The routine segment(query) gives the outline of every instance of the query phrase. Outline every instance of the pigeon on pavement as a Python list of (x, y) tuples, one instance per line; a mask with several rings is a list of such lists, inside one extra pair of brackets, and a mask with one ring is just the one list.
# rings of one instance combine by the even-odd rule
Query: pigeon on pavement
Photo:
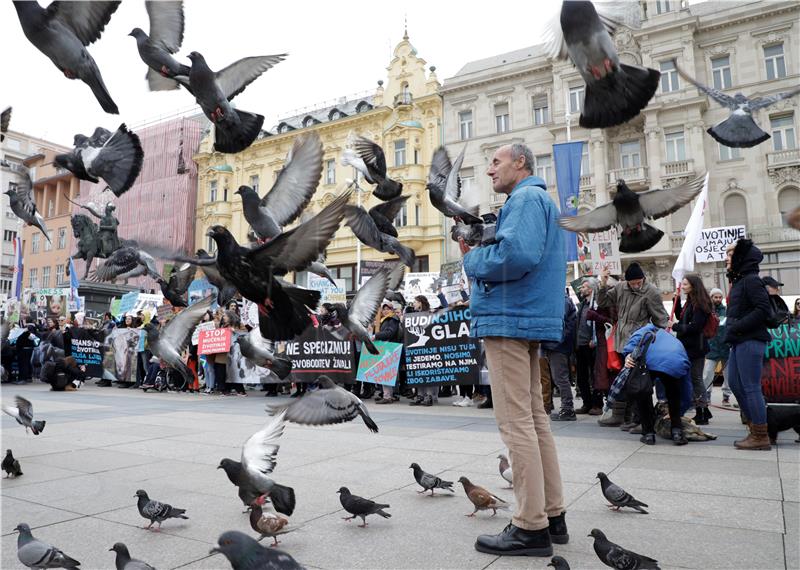
[(511, 467), (507, 457), (503, 454), (501, 454), (496, 457), (499, 459), (499, 472), (502, 478), (509, 483), (509, 488), (513, 488), (513, 475)]
[(765, 132), (755, 123), (752, 114), (760, 110), (768, 107), (784, 99), (790, 98), (800, 93), (799, 88), (769, 96), (749, 98), (740, 92), (731, 96), (719, 90), (703, 85), (686, 73), (678, 66), (677, 69), (681, 76), (703, 93), (730, 111), (730, 115), (723, 121), (707, 129), (708, 133), (718, 142), (728, 147), (739, 148), (751, 148), (771, 138), (769, 134)]
[[(459, 174), (464, 158), (466, 146), (461, 152), (454, 163), (451, 163), (447, 150), (443, 147), (439, 147), (434, 153), (426, 186), (429, 192), (430, 200), (434, 207), (448, 217), (457, 217), (465, 223), (470, 224), (477, 224), (482, 222), (481, 218), (477, 217), (478, 204), (467, 206), (461, 204), (461, 182)], [(466, 198), (474, 200), (474, 196), (465, 196)]]
[(248, 359), (256, 365), (270, 370), (282, 380), (286, 378), (290, 373), (292, 368), (292, 360), (275, 355), (274, 343), (262, 337), (259, 329), (253, 328), (249, 333), (237, 336), (236, 341), (239, 345), (242, 356)]
[(653, 69), (621, 63), (610, 33), (621, 25), (638, 29), (641, 25), (641, 7), (635, 2), (600, 3), (596, 9), (591, 1), (563, 1), (559, 16), (552, 20), (545, 33), (545, 52), (550, 59), (563, 59), (569, 57), (584, 80), (586, 87), (579, 123), (583, 128), (607, 128), (627, 122), (645, 108), (659, 86), (660, 72)]
[(85, 47), (99, 39), (102, 31), (121, 2), (117, 1), (67, 2), (54, 0), (45, 10), (36, 1), (13, 1), (25, 35), (32, 44), (50, 59), (68, 79), (79, 79), (89, 86), (105, 112), (115, 114), (120, 113), (104, 84), (100, 71), (95, 62)]
[(2, 461), (2, 470), (6, 472), (6, 477), (12, 476), (17, 477), (23, 475), (19, 461), (13, 457), (12, 450), (8, 448), (6, 455)]
[(287, 421), (303, 425), (327, 425), (348, 422), (360, 416), (370, 431), (378, 434), (378, 427), (372, 419), (362, 401), (352, 393), (339, 386), (328, 376), (322, 375), (316, 379), (318, 390), (308, 391), (301, 397), (285, 405), (268, 408), (268, 412), (272, 415), (284, 414)]
[(390, 518), (392, 515), (382, 510), (391, 506), (387, 504), (380, 504), (368, 499), (353, 495), (347, 487), (341, 487), (337, 492), (340, 496), (340, 501), (344, 509), (353, 516), (347, 517), (343, 517), (343, 520), (351, 521), (357, 517), (362, 518), (363, 524), (358, 526), (363, 529), (367, 526), (366, 517), (373, 514), (376, 514), (384, 518)]
[(68, 153), (56, 155), (54, 161), (57, 166), (67, 169), (79, 179), (97, 183), (101, 177), (117, 198), (130, 189), (141, 171), (144, 155), (139, 137), (122, 123), (114, 133), (98, 126), (90, 137), (80, 134), (74, 135), (73, 150)]
[(243, 215), (258, 237), (264, 239), (271, 239), (280, 235), (282, 228), (297, 219), (310, 201), (318, 185), (322, 171), (323, 147), (320, 137), (315, 131), (295, 138), (293, 145), (288, 154), (285, 162), (269, 192), (262, 198), (251, 187), (243, 185), (235, 192), (242, 196), (243, 208)]
[(154, 522), (158, 522), (158, 527), (155, 531), (160, 531), (161, 523), (166, 520), (172, 518), (188, 519), (189, 517), (185, 515), (186, 509), (176, 508), (168, 504), (149, 499), (148, 494), (142, 489), (136, 491), (135, 497), (138, 497), (137, 508), (142, 517), (150, 520), (150, 524), (144, 528), (149, 530)]
[(376, 355), (380, 352), (371, 340), (367, 327), (374, 321), (386, 293), (390, 278), (391, 270), (385, 267), (377, 272), (362, 286), (358, 290), (348, 307), (341, 303), (332, 303), (332, 311), (341, 324), (341, 329), (333, 330), (334, 335), (341, 335), (338, 331), (343, 330), (348, 332), (361, 341), (369, 352)]
[(124, 245), (112, 253), (109, 257), (90, 274), (89, 280), (99, 282), (123, 280), (126, 285), (128, 280), (136, 277), (150, 275), (157, 281), (163, 279), (158, 272), (155, 259), (146, 251), (135, 245)]
[(30, 177), (30, 171), (23, 167), (15, 170), (22, 175), (22, 181), (14, 188), (10, 186), (4, 193), (9, 196), (9, 201), (10, 207), (13, 213), (27, 224), (38, 228), (44, 235), (48, 242), (51, 242), (45, 223), (44, 219), (38, 211), (37, 207), (34, 200), (33, 189), (33, 183)]
[(39, 435), (44, 429), (46, 421), (42, 420), (34, 420), (33, 415), (33, 408), (31, 402), (18, 394), (15, 398), (15, 407), (3, 405), (2, 408), (3, 412), (15, 418), (17, 422), (25, 427), (27, 432), (29, 427), (34, 435)]
[(154, 567), (140, 560), (131, 558), (127, 546), (123, 543), (117, 542), (108, 550), (116, 552), (116, 557), (115, 562), (116, 570), (155, 570)]
[(618, 545), (608, 540), (603, 532), (598, 529), (593, 529), (588, 536), (594, 537), (594, 550), (601, 562), (610, 567), (619, 570), (659, 570), (658, 561), (625, 549)]
[(5, 133), (8, 132), (12, 111), (12, 107), (10, 106), (3, 110), (0, 114), (0, 142), (3, 142), (5, 138)]
[(415, 462), (410, 465), (409, 468), (413, 469), (414, 478), (423, 489), (422, 491), (418, 491), (419, 494), (424, 493), (430, 490), (431, 492), (431, 496), (433, 496), (436, 488), (447, 490), (455, 493), (455, 490), (452, 488), (453, 482), (443, 480), (422, 470), (422, 468)]
[(633, 192), (622, 179), (617, 181), (617, 190), (612, 201), (597, 207), (585, 214), (574, 216), (562, 216), (558, 222), (563, 228), (575, 232), (593, 233), (607, 230), (613, 226), (621, 227), (619, 250), (626, 253), (636, 253), (648, 250), (657, 244), (663, 235), (662, 231), (644, 222), (645, 219), (657, 219), (671, 214), (687, 204), (701, 192), (705, 178), (705, 174), (674, 188), (655, 189), (643, 192)]
[(649, 514), (643, 507), (648, 507), (649, 505), (637, 500), (623, 489), (610, 481), (605, 473), (599, 472), (596, 477), (600, 479), (602, 492), (605, 498), (611, 503), (608, 507), (618, 511), (623, 507), (629, 507), (643, 514)]
[(69, 569), (79, 568), (80, 562), (68, 556), (58, 548), (34, 538), (29, 525), (25, 523), (20, 523), (13, 529), (19, 532), (17, 544), (17, 554), (18, 558), (23, 565), (32, 569), (60, 568)]
[(286, 54), (250, 57), (242, 59), (217, 72), (212, 71), (201, 54), (195, 51), (188, 54), (192, 63), (189, 76), (189, 87), (206, 116), (215, 125), (215, 136), (214, 151), (225, 153), (237, 153), (249, 147), (260, 133), (264, 120), (264, 116), (236, 109), (230, 104), (231, 100), (263, 73), (284, 59)]
[(227, 531), (220, 535), (217, 546), (210, 550), (210, 554), (219, 553), (225, 555), (234, 570), (305, 570), (291, 555), (279, 550), (264, 547), (251, 537), (239, 531)]
[(187, 307), (188, 305), (185, 295), (188, 291), (189, 286), (194, 278), (196, 271), (196, 267), (188, 263), (184, 263), (181, 267), (174, 267), (168, 281), (163, 279), (158, 280), (163, 295), (170, 303), (174, 307)]
[(341, 161), (344, 166), (351, 166), (360, 172), (369, 183), (377, 186), (373, 193), (380, 200), (390, 200), (399, 196), (402, 192), (403, 184), (387, 177), (387, 168), (385, 155), (383, 149), (376, 143), (359, 135), (352, 144), (354, 148), (345, 150)]
[(388, 201), (380, 203), (372, 208), (368, 212), (361, 206), (348, 206), (346, 210), (347, 225), (351, 228), (357, 239), (364, 244), (381, 252), (395, 254), (409, 267), (413, 266), (415, 259), (414, 251), (401, 243), (398, 239), (398, 233), (392, 222), (394, 218), (402, 208), (409, 196), (399, 196)]
[(142, 61), (149, 67), (146, 76), (150, 91), (170, 90), (178, 88), (178, 82), (171, 78), (179, 75), (184, 77), (187, 82), (190, 72), (190, 67), (179, 63), (172, 55), (180, 49), (183, 40), (184, 30), (183, 1), (162, 1), (145, 1), (150, 23), (150, 36), (140, 28), (135, 28), (128, 34), (136, 39), (138, 51)]
[(546, 566), (552, 567), (556, 570), (570, 570), (570, 566), (564, 558), (560, 556), (553, 556), (550, 563)]
[(267, 499), (266, 495), (260, 495), (251, 505), (252, 508), (250, 513), (249, 520), (252, 529), (256, 532), (260, 534), (259, 542), (266, 537), (271, 537), (274, 541), (271, 547), (275, 547), (281, 542), (277, 539), (277, 535), (290, 532), (282, 529), (289, 523), (288, 519), (269, 511), (264, 512), (262, 508)]
[(463, 485), (465, 493), (476, 509), (471, 513), (465, 516), (470, 517), (474, 517), (479, 510), (493, 510), (492, 516), (496, 515), (498, 509), (504, 510), (508, 510), (507, 502), (494, 495), (487, 490), (472, 483), (466, 477), (462, 476), (458, 481)]

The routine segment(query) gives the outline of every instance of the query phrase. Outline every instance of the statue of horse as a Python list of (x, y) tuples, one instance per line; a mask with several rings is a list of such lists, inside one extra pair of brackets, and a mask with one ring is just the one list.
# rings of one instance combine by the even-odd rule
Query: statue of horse
[(77, 240), (77, 252), (70, 257), (73, 259), (84, 259), (86, 262), (86, 267), (83, 279), (87, 279), (92, 262), (95, 257), (106, 258), (101, 249), (101, 243), (98, 234), (99, 233), (98, 226), (89, 217), (82, 214), (75, 214), (71, 216), (71, 223), (73, 230), (73, 235)]

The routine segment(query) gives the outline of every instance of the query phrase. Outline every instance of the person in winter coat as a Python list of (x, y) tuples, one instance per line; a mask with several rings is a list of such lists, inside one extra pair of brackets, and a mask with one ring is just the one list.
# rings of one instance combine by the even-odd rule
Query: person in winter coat
[(42, 381), (51, 385), (51, 390), (56, 391), (75, 391), (80, 383), (86, 381), (85, 366), (79, 366), (76, 361), (71, 355), (65, 358), (58, 358), (53, 361), (49, 361), (44, 364), (42, 368), (41, 377)]
[[(399, 303), (385, 299), (381, 307), (380, 320), (380, 327), (378, 331), (374, 336), (374, 340), (390, 342), (402, 342), (402, 332), (399, 315), (400, 308)], [(394, 387), (390, 386), (381, 386), (382, 390), (382, 395), (376, 401), (377, 404), (390, 404), (400, 398), (394, 396)]]
[(770, 443), (767, 430), (766, 406), (761, 387), (762, 366), (766, 343), (772, 340), (765, 323), (772, 312), (768, 293), (759, 276), (759, 265), (763, 258), (762, 252), (748, 239), (739, 239), (735, 246), (726, 250), (726, 264), (731, 284), (727, 316), (725, 341), (732, 346), (728, 362), (729, 384), (748, 422), (750, 433), (746, 438), (735, 442), (736, 448), (746, 450), (770, 450)]
[(595, 363), (597, 355), (597, 337), (603, 334), (603, 329), (597, 327), (597, 323), (589, 318), (589, 311), (597, 307), (597, 299), (598, 281), (593, 277), (588, 277), (581, 284), (579, 290), (581, 302), (577, 310), (575, 343), (577, 387), (580, 391), (583, 404), (581, 408), (574, 410), (576, 414), (602, 415), (602, 396), (595, 393), (594, 388)]
[[(648, 324), (635, 331), (630, 337), (623, 349), (626, 368), (632, 368), (635, 364), (632, 354), (647, 333), (655, 335), (646, 352), (645, 361), (653, 382), (659, 380), (665, 389), (669, 411), (673, 443), (683, 445), (687, 443), (682, 427), (681, 398), (682, 386), (690, 370), (689, 358), (682, 343), (670, 333), (652, 324)], [(641, 442), (650, 445), (655, 445), (655, 416), (651, 389), (649, 393), (641, 395), (637, 400), (642, 429)]]
[(561, 342), (546, 341), (541, 344), (543, 354), (548, 360), (551, 378), (558, 388), (560, 393), (560, 412), (551, 414), (551, 421), (576, 421), (577, 417), (574, 411), (572, 389), (570, 383), (569, 358), (573, 351), (575, 340), (575, 332), (577, 317), (577, 311), (568, 293), (566, 293), (564, 301), (564, 326)]
[(706, 401), (710, 402), (715, 372), (719, 364), (724, 378), (722, 388), (723, 397), (722, 406), (731, 406), (730, 397), (732, 393), (729, 386), (727, 364), (730, 348), (724, 340), (726, 332), (726, 322), (727, 308), (724, 303), (724, 295), (721, 289), (713, 288), (710, 293), (713, 308), (719, 320), (719, 324), (716, 335), (708, 341), (710, 351), (706, 354), (703, 372), (703, 382), (707, 388)]

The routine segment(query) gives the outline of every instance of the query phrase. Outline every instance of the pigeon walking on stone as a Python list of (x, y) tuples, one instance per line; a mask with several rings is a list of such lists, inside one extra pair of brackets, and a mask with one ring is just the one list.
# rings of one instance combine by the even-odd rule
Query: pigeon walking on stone
[(333, 331), (334, 335), (340, 336), (342, 331), (346, 331), (362, 342), (365, 348), (372, 354), (376, 355), (380, 353), (372, 341), (367, 328), (374, 321), (388, 288), (391, 271), (384, 267), (374, 274), (363, 286), (359, 288), (349, 305), (338, 303), (333, 304), (332, 312), (342, 325), (341, 329)]
[(90, 137), (80, 134), (74, 135), (73, 150), (68, 153), (56, 155), (54, 159), (57, 166), (67, 169), (80, 179), (96, 183), (102, 178), (114, 195), (118, 197), (131, 188), (141, 171), (144, 155), (139, 137), (128, 129), (123, 122), (114, 133), (98, 126)]
[(31, 569), (38, 569), (57, 568), (72, 569), (80, 567), (80, 562), (68, 556), (61, 550), (49, 544), (34, 538), (29, 525), (25, 523), (20, 523), (13, 529), (19, 532), (19, 536), (17, 542), (17, 554), (18, 558), (23, 565)]
[(643, 192), (633, 192), (622, 179), (617, 181), (617, 189), (612, 201), (597, 207), (587, 213), (576, 216), (562, 216), (559, 221), (561, 227), (574, 232), (594, 233), (607, 230), (613, 226), (621, 228), (619, 250), (626, 253), (636, 253), (648, 250), (656, 245), (663, 235), (662, 231), (644, 222), (645, 219), (659, 219), (676, 211), (690, 202), (702, 191), (705, 179), (705, 174), (674, 188), (655, 189)]
[(284, 59), (286, 54), (250, 57), (242, 59), (217, 72), (212, 71), (201, 54), (195, 51), (188, 54), (192, 63), (189, 76), (189, 87), (206, 116), (215, 126), (215, 137), (214, 150), (223, 153), (237, 153), (249, 147), (260, 133), (264, 120), (264, 116), (233, 108), (230, 101), (263, 73)]
[(345, 149), (341, 162), (345, 166), (352, 166), (362, 174), (369, 184), (377, 185), (373, 193), (378, 199), (386, 201), (398, 197), (402, 193), (403, 184), (387, 177), (387, 168), (385, 155), (383, 149), (376, 143), (364, 137), (358, 136), (353, 143), (353, 149)]
[(432, 205), (446, 216), (452, 218), (458, 218), (466, 224), (478, 224), (482, 222), (481, 218), (477, 216), (478, 210), (477, 203), (467, 205), (461, 203), (466, 200), (474, 200), (475, 196), (462, 196), (461, 180), (459, 174), (464, 158), (466, 146), (461, 152), (455, 162), (451, 164), (448, 152), (444, 147), (439, 147), (434, 153), (426, 186)]
[(415, 259), (415, 253), (411, 248), (402, 244), (398, 238), (398, 233), (393, 224), (393, 220), (401, 210), (408, 196), (400, 196), (374, 206), (368, 211), (360, 206), (346, 206), (346, 222), (360, 242), (378, 251), (397, 255), (407, 266), (413, 267)]
[(158, 528), (154, 531), (160, 531), (161, 523), (166, 520), (172, 518), (188, 519), (189, 517), (185, 515), (186, 509), (176, 508), (168, 504), (150, 499), (146, 491), (140, 489), (136, 491), (135, 497), (138, 497), (137, 508), (142, 517), (150, 520), (150, 524), (143, 528), (150, 530), (154, 522), (158, 522)]
[(414, 478), (423, 489), (422, 491), (418, 491), (419, 494), (424, 493), (430, 490), (431, 492), (431, 496), (433, 496), (436, 488), (450, 491), (455, 494), (455, 491), (452, 487), (454, 482), (447, 481), (423, 471), (417, 463), (412, 463), (409, 468), (413, 469)]
[(380, 504), (368, 499), (353, 495), (347, 487), (341, 487), (337, 492), (340, 496), (340, 502), (345, 511), (353, 515), (349, 517), (343, 517), (343, 520), (351, 521), (357, 517), (362, 518), (363, 524), (358, 526), (363, 529), (367, 526), (366, 517), (373, 514), (376, 514), (384, 518), (390, 518), (392, 515), (382, 510), (391, 506), (387, 504)]
[(600, 479), (601, 489), (604, 496), (610, 503), (609, 508), (618, 511), (623, 507), (629, 507), (643, 514), (649, 514), (643, 507), (648, 507), (649, 505), (637, 500), (623, 489), (609, 480), (605, 473), (599, 472), (596, 477)]
[(319, 183), (323, 165), (323, 147), (320, 137), (315, 131), (295, 138), (293, 145), (288, 154), (285, 162), (269, 192), (262, 199), (253, 188), (243, 185), (235, 192), (242, 197), (244, 217), (253, 229), (257, 237), (264, 239), (271, 239), (280, 235), (282, 228), (297, 219), (309, 203)]
[(189, 286), (194, 278), (196, 271), (196, 267), (188, 263), (185, 263), (180, 267), (173, 268), (168, 281), (161, 278), (158, 282), (165, 299), (167, 299), (173, 307), (188, 307), (186, 296)]
[(89, 276), (89, 280), (99, 282), (114, 282), (121, 279), (126, 285), (128, 280), (137, 277), (149, 275), (158, 281), (164, 279), (158, 272), (155, 259), (151, 254), (135, 245), (124, 245), (116, 250), (107, 258)]
[(22, 175), (22, 181), (14, 187), (10, 187), (2, 193), (9, 195), (9, 204), (13, 213), (28, 225), (37, 227), (44, 235), (45, 239), (52, 243), (48, 234), (44, 219), (38, 210), (34, 200), (33, 189), (33, 183), (30, 177), (30, 173), (28, 169), (24, 167), (16, 170)]
[(592, 2), (586, 1), (568, 0), (563, 2), (558, 17), (551, 22), (545, 33), (545, 52), (550, 59), (565, 59), (568, 55), (584, 80), (586, 87), (579, 123), (583, 128), (606, 128), (621, 124), (633, 118), (646, 107), (659, 85), (660, 72), (653, 69), (621, 63), (611, 33), (621, 25), (631, 28), (639, 28), (641, 24), (640, 6), (633, 2), (599, 3), (596, 8)]
[(620, 570), (659, 570), (658, 561), (625, 549), (618, 545), (608, 540), (603, 532), (598, 529), (593, 529), (588, 536), (594, 538), (594, 550), (601, 562), (612, 568)]
[(6, 455), (2, 461), (2, 470), (6, 472), (6, 477), (12, 476), (17, 477), (23, 475), (19, 461), (13, 457), (12, 449), (8, 449)]
[(305, 570), (291, 555), (276, 549), (263, 547), (253, 538), (239, 531), (227, 531), (220, 535), (217, 545), (209, 551), (210, 554), (221, 553), (227, 558), (233, 570)]
[(117, 542), (108, 550), (116, 553), (115, 564), (117, 570), (155, 570), (154, 567), (140, 560), (131, 558), (127, 546), (121, 542)]
[(511, 467), (507, 457), (503, 454), (501, 454), (496, 457), (499, 459), (499, 472), (501, 476), (504, 480), (508, 482), (509, 486), (508, 489), (513, 488), (513, 475)]
[(53, 2), (45, 9), (34, 1), (13, 1), (25, 36), (37, 49), (47, 56), (68, 79), (79, 79), (89, 86), (105, 112), (115, 114), (119, 112), (104, 83), (99, 68), (85, 47), (98, 39), (121, 2), (117, 1)]
[(362, 401), (352, 393), (338, 385), (328, 376), (322, 375), (317, 378), (316, 383), (319, 389), (312, 391), (308, 391), (299, 398), (286, 405), (268, 408), (268, 412), (273, 415), (284, 414), (287, 421), (303, 425), (327, 425), (348, 422), (359, 416), (371, 432), (378, 433), (378, 427), (372, 419)]
[(563, 557), (559, 556), (552, 556), (550, 563), (546, 566), (552, 567), (556, 570), (570, 570), (570, 567), (568, 563)]
[(469, 500), (471, 501), (475, 508), (473, 512), (464, 516), (470, 517), (474, 517), (478, 511), (485, 510), (493, 510), (492, 516), (496, 515), (498, 509), (503, 510), (508, 510), (507, 502), (501, 499), (487, 490), (472, 483), (465, 476), (459, 478), (458, 482), (462, 483), (465, 492)]
[(171, 55), (178, 52), (182, 44), (184, 32), (183, 1), (146, 1), (145, 5), (148, 13), (150, 25), (150, 36), (140, 28), (135, 28), (128, 34), (136, 39), (138, 52), (142, 60), (148, 67), (146, 78), (151, 91), (169, 90), (178, 89), (178, 82), (173, 78), (180, 75), (188, 82), (190, 67), (180, 63)]
[(44, 429), (46, 421), (42, 420), (34, 420), (32, 403), (22, 396), (17, 395), (15, 398), (15, 406), (2, 405), (2, 411), (16, 419), (17, 422), (25, 427), (26, 431), (30, 428), (34, 435), (39, 435)]
[(276, 536), (290, 532), (282, 529), (288, 524), (289, 520), (274, 513), (268, 511), (264, 512), (262, 507), (267, 499), (266, 495), (260, 495), (251, 505), (252, 508), (250, 513), (249, 520), (252, 529), (260, 535), (259, 542), (266, 537), (272, 537), (274, 542), (269, 546), (276, 547), (280, 542)]
[(292, 361), (288, 358), (277, 356), (273, 342), (263, 338), (259, 330), (254, 327), (249, 333), (238, 336), (236, 340), (242, 355), (256, 365), (270, 370), (282, 380), (286, 378), (291, 372), (292, 366)]

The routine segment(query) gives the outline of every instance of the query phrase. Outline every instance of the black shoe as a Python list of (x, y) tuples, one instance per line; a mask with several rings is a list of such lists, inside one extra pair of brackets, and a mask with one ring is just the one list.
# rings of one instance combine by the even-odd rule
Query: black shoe
[(551, 415), (551, 421), (576, 421), (577, 419), (575, 412), (572, 410), (561, 410), (559, 413)]
[(415, 400), (409, 403), (410, 406), (419, 406), (423, 404), (425, 397), (420, 395), (421, 396), (417, 396)]
[(647, 445), (655, 445), (655, 434), (653, 433), (649, 433), (647, 434), (643, 434), (640, 438), (640, 442)]
[(521, 529), (511, 523), (500, 533), (496, 535), (481, 535), (476, 539), (475, 549), (480, 552), (497, 555), (520, 556), (536, 556), (543, 557), (552, 556), (553, 552), (552, 542), (548, 528), (532, 531)]
[(112, 384), (110, 380), (103, 380), (96, 384), (100, 387), (111, 387)]
[(425, 395), (423, 402), (420, 404), (427, 407), (429, 407), (433, 406), (433, 399), (432, 395), (428, 395), (426, 397)]
[(477, 406), (477, 408), (482, 409), (492, 409), (493, 407), (493, 403), (491, 398), (488, 398), (487, 400)]
[(688, 440), (686, 438), (682, 429), (680, 428), (672, 428), (671, 433), (673, 441), (675, 445), (684, 445), (688, 444)]
[(548, 529), (550, 537), (552, 543), (557, 544), (567, 544), (569, 540), (569, 536), (567, 530), (567, 526), (565, 522), (565, 512), (563, 512), (559, 515), (554, 517), (548, 517), (549, 528)]
[(713, 416), (708, 407), (703, 407), (705, 419), (707, 421), (713, 418)]

